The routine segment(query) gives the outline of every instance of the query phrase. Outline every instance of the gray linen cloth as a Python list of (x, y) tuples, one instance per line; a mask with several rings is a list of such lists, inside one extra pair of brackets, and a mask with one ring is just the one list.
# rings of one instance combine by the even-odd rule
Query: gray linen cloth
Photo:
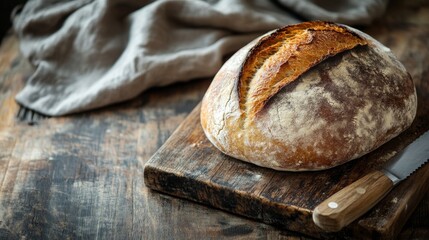
[(271, 1), (249, 0), (173, 1), (169, 0), (153, 1), (119, 0), (30, 0), (14, 19), (14, 28), (19, 37), (22, 54), (27, 57), (36, 70), (16, 97), (19, 103), (31, 109), (47, 115), (56, 116), (88, 110), (133, 98), (152, 86), (163, 86), (176, 82), (214, 76), (223, 63), (225, 56), (234, 52), (258, 36), (270, 30), (301, 21), (298, 16), (308, 20), (316, 19), (339, 22), (347, 24), (367, 24), (384, 12), (388, 0), (355, 0), (333, 1), (311, 0), (301, 1), (285, 0)]

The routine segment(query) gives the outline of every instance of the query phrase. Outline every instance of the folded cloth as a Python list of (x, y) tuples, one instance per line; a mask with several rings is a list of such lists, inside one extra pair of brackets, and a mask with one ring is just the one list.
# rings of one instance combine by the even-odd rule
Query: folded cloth
[(67, 1), (47, 0), (33, 0), (28, 2), (14, 20), (14, 28), (19, 37), (22, 54), (34, 65), (35, 71), (16, 98), (19, 103), (31, 109), (47, 115), (56, 116), (88, 110), (133, 98), (152, 86), (162, 86), (175, 82), (214, 76), (223, 63), (225, 56), (234, 52), (261, 34), (279, 27), (301, 21), (298, 16), (311, 20), (315, 19), (328, 20), (350, 24), (367, 24), (382, 14), (387, 4), (387, 0), (345, 0), (334, 4), (330, 1), (310, 0), (303, 1), (283, 0), (273, 1), (243, 0), (177, 1), (165, 0), (155, 1), (115, 0), (71, 0)]

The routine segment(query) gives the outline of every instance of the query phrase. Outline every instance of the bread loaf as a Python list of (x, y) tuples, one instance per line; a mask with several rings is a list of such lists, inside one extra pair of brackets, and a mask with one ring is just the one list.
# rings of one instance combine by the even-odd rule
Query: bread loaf
[(388, 49), (371, 37), (357, 30), (347, 26), (324, 22), (308, 22), (289, 26), (267, 33), (241, 49), (226, 62), (216, 75), (202, 101), (201, 114), (201, 124), (208, 139), (222, 152), (232, 157), (258, 165), (278, 170), (298, 171), (327, 169), (357, 158), (377, 148), (399, 134), (411, 125), (416, 113), (417, 99), (413, 81), (403, 66)]

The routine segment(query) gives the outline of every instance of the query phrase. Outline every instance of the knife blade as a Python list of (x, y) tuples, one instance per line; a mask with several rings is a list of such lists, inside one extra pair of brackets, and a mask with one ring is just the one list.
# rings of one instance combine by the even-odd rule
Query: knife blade
[(324, 230), (330, 232), (335, 232), (340, 230), (365, 213), (374, 206), (397, 184), (409, 176), (428, 161), (429, 157), (429, 131), (426, 132), (397, 154), (383, 166), (381, 170), (375, 171), (368, 174), (349, 185), (325, 200), (314, 209), (312, 217), (315, 224)]

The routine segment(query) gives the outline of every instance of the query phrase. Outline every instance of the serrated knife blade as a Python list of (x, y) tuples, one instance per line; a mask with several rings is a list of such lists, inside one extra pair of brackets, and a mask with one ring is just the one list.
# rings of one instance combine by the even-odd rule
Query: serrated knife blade
[(416, 170), (427, 162), (429, 158), (429, 131), (425, 132), (425, 133), (415, 140), (403, 150), (397, 154), (384, 166), (382, 171), (390, 178), (395, 185), (410, 175)]
[(331, 196), (316, 207), (313, 212), (313, 220), (315, 224), (326, 231), (333, 232), (338, 231), (362, 215), (370, 209), (377, 203), (397, 184), (409, 176), (428, 161), (429, 157), (429, 131), (426, 132), (397, 154), (383, 166), (381, 170), (372, 172), (368, 174)]

